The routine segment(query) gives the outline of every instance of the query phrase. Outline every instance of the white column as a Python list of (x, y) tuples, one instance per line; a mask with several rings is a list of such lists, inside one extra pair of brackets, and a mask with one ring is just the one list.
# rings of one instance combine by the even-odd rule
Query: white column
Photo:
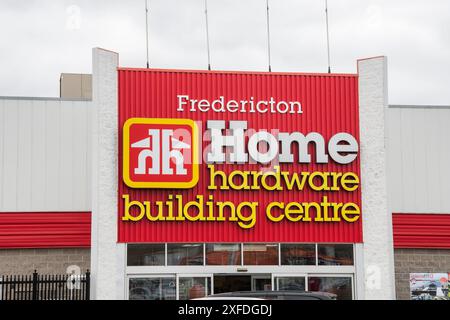
[(124, 299), (125, 293), (125, 244), (117, 244), (117, 201), (118, 193), (117, 189), (118, 179), (118, 96), (118, 78), (117, 74), (118, 54), (104, 49), (93, 48), (93, 112), (92, 131), (93, 135), (92, 144), (92, 225), (91, 248), (91, 268), (92, 274), (91, 299)]
[(395, 285), (392, 228), (392, 217), (389, 209), (387, 195), (385, 127), (384, 115), (388, 104), (387, 91), (387, 57), (381, 57), (358, 60), (359, 86), (361, 169), (362, 206), (363, 228), (363, 243), (365, 286), (364, 299), (395, 299)]

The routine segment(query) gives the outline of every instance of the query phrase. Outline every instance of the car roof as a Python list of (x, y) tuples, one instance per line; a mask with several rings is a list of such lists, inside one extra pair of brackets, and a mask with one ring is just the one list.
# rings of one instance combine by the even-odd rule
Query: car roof
[(282, 290), (277, 291), (238, 291), (222, 293), (212, 295), (212, 296), (219, 297), (242, 296), (240, 297), (251, 296), (306, 296), (320, 298), (324, 299), (329, 298), (334, 298), (337, 296), (331, 293), (325, 292), (313, 291), (315, 292), (309, 291), (302, 291)]
[(190, 300), (264, 300), (264, 299), (256, 297), (250, 297), (232, 296), (222, 296), (210, 295), (212, 296), (207, 296), (202, 298), (198, 298), (192, 299)]

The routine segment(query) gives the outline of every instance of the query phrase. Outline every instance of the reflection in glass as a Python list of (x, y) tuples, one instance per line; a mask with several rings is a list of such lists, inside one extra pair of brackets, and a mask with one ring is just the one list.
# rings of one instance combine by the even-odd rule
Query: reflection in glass
[(244, 265), (279, 265), (278, 256), (278, 244), (244, 244), (243, 247)]
[(281, 244), (281, 265), (316, 265), (316, 259), (315, 244)]
[(332, 293), (336, 294), (338, 300), (352, 300), (352, 282), (351, 277), (308, 277), (308, 291), (318, 291)]
[(276, 277), (277, 290), (288, 290), (301, 291), (305, 291), (305, 277)]
[(184, 265), (203, 265), (203, 244), (167, 244), (167, 264), (171, 266)]
[(252, 277), (253, 285), (253, 290), (258, 291), (271, 291), (272, 289), (272, 282), (270, 277), (268, 278), (260, 278)]
[(127, 266), (159, 266), (165, 264), (165, 244), (127, 244)]
[(241, 265), (241, 244), (206, 244), (206, 265)]
[(175, 277), (159, 277), (157, 278), (133, 278), (129, 279), (129, 300), (176, 300), (176, 281)]
[(205, 297), (211, 293), (211, 282), (209, 277), (187, 277), (183, 278), (179, 278), (179, 300), (186, 300)]
[(248, 291), (252, 290), (251, 275), (235, 275), (237, 274), (228, 275), (214, 274), (214, 294), (220, 293), (240, 291)]
[(353, 244), (318, 244), (318, 265), (353, 265)]

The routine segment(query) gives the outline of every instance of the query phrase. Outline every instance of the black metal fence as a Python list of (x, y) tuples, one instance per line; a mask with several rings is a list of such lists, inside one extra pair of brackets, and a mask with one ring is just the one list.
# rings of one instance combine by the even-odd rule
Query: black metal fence
[(77, 275), (76, 274), (70, 275), (41, 275), (35, 270), (33, 274), (29, 275), (12, 275), (0, 276), (0, 300), (89, 300), (90, 296), (90, 274), (89, 269), (85, 274)]

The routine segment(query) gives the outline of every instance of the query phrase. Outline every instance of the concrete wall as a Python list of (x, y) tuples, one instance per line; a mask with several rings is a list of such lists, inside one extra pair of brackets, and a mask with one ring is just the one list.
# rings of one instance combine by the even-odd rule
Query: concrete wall
[(410, 294), (409, 273), (446, 273), (450, 272), (450, 250), (422, 249), (395, 249), (395, 266), (396, 288), (396, 295), (397, 299), (406, 300), (410, 300)]
[(91, 189), (90, 185), (91, 171), (91, 101), (75, 101), (55, 99), (33, 98), (12, 98), (0, 97), (0, 212), (15, 211), (91, 211)]
[(92, 138), (92, 156), (91, 160), (93, 164), (92, 179), (92, 224), (91, 245), (92, 253), (91, 260), (92, 278), (91, 293), (92, 299), (125, 299), (125, 245), (117, 243), (117, 213), (118, 146), (118, 87), (117, 80), (118, 53), (96, 48), (93, 51), (93, 101)]
[(67, 267), (74, 265), (79, 266), (83, 274), (86, 270), (90, 268), (90, 249), (74, 248), (65, 248), (63, 249), (0, 249), (0, 276), (14, 274), (23, 275), (30, 274), (36, 269), (38, 273), (45, 274), (66, 274)]
[(363, 265), (359, 265), (358, 270), (363, 269), (364, 275), (361, 280), (361, 271), (357, 275), (360, 285), (364, 280), (364, 296), (359, 295), (359, 299), (394, 299), (394, 269), (392, 231), (392, 217), (387, 198), (386, 154), (385, 139), (385, 112), (387, 105), (387, 62), (385, 57), (358, 60), (360, 117), (360, 146), (363, 234)]
[(450, 213), (450, 125), (450, 107), (416, 106), (390, 106), (387, 110), (387, 117), (386, 121), (387, 133), (389, 196), (392, 212), (403, 213)]

